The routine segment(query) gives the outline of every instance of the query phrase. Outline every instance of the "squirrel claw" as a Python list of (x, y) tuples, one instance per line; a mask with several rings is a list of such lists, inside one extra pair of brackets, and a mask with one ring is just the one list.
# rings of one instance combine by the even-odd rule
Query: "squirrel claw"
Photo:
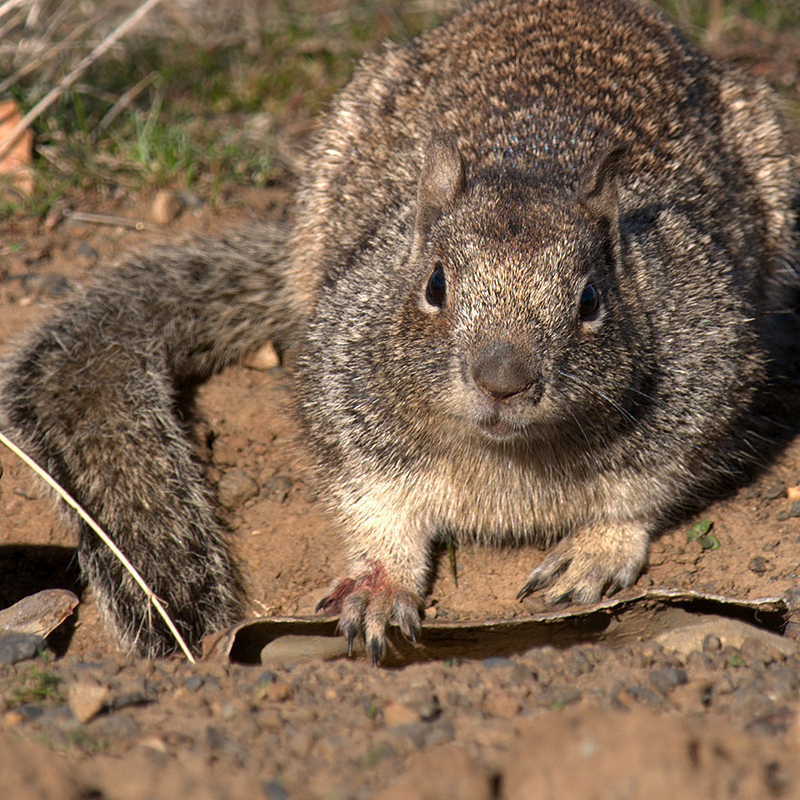
[(597, 525), (583, 529), (560, 541), (530, 575), (527, 582), (518, 595), (519, 600), (537, 589), (546, 587), (545, 600), (552, 605), (567, 601), (585, 605), (597, 602), (603, 596), (630, 585), (635, 581), (646, 559), (648, 536), (647, 529), (633, 522), (618, 522), (613, 524)]
[(417, 597), (408, 592), (396, 589), (387, 581), (384, 569), (378, 564), (371, 572), (356, 579), (346, 578), (339, 581), (317, 605), (317, 610), (330, 614), (339, 614), (338, 631), (347, 639), (348, 652), (351, 656), (356, 638), (365, 642), (368, 656), (375, 666), (384, 658), (387, 649), (386, 630), (390, 624), (398, 626), (405, 636), (416, 643), (421, 629)]

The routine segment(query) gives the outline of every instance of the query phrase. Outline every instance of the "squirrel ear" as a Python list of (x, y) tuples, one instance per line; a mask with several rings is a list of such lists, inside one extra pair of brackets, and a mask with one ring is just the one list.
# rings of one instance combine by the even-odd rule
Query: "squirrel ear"
[(609, 222), (613, 230), (618, 228), (619, 207), (618, 180), (621, 163), (627, 151), (625, 147), (616, 147), (599, 158), (588, 174), (582, 180), (578, 190), (578, 201), (587, 207), (596, 216)]
[(446, 207), (452, 204), (465, 189), (465, 174), (463, 161), (457, 147), (454, 135), (435, 132), (426, 146), (423, 166), (418, 186), (418, 202), (416, 224), (418, 234), (425, 235)]

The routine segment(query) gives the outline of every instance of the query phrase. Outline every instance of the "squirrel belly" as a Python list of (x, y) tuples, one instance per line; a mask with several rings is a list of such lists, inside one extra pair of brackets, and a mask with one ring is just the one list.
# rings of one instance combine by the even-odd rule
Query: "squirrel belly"
[[(112, 527), (192, 642), (236, 618), (241, 586), (175, 408), (176, 390), (225, 366), (269, 338), (292, 348), (298, 415), (324, 491), (341, 527), (351, 567), (320, 602), (350, 641), (363, 637), (375, 662), (384, 655), (387, 625), (417, 637), (434, 540), (441, 535), (554, 545), (520, 594), (544, 587), (547, 600), (594, 601), (610, 588), (632, 584), (645, 562), (650, 535), (745, 469), (753, 454), (748, 419), (768, 376), (762, 322), (778, 305), (783, 284), (797, 280), (791, 156), (770, 90), (701, 54), (657, 13), (632, 0), (475, 0), (437, 29), (364, 60), (349, 85), (334, 99), (311, 149), (291, 231), (263, 225), (217, 242), (157, 251), (135, 259), (72, 302), (19, 350), (4, 373), (0, 403), (3, 424), (101, 521)], [(149, 617), (147, 605), (82, 530), (78, 557), (123, 645), (154, 655), (170, 650), (169, 638)]]

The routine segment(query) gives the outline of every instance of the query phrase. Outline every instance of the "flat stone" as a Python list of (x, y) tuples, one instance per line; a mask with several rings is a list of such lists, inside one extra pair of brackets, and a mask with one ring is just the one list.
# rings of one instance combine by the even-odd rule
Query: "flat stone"
[(755, 639), (786, 657), (798, 652), (799, 648), (797, 643), (786, 638), (741, 621), (722, 617), (671, 629), (658, 635), (653, 639), (668, 652), (676, 652), (685, 659), (691, 651), (703, 651), (704, 641), (711, 636), (719, 640), (723, 648), (729, 646), (739, 650), (747, 639)]
[(341, 637), (287, 635), (275, 639), (264, 647), (261, 652), (261, 664), (267, 666), (290, 666), (315, 660), (330, 660), (346, 656), (348, 652), (347, 642)]

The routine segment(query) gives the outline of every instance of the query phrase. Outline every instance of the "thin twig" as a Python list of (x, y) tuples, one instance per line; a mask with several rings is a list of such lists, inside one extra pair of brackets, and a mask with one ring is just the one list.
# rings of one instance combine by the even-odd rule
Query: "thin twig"
[(49, 61), (60, 55), (72, 42), (88, 30), (95, 22), (85, 22), (74, 29), (61, 41), (49, 48), (39, 55), (36, 55), (32, 60), (25, 64), (13, 74), (0, 83), (0, 95), (20, 81), (19, 80)]
[(104, 225), (117, 226), (134, 229), (138, 231), (147, 230), (153, 230), (153, 227), (142, 221), (114, 215), (77, 211), (64, 212), (66, 217), (77, 222)]
[(129, 107), (138, 95), (158, 77), (157, 71), (152, 71), (135, 85), (125, 92), (102, 118), (97, 125), (91, 135), (93, 140), (97, 139), (98, 135), (106, 129), (122, 111)]
[(131, 29), (154, 7), (162, 0), (146, 0), (143, 4), (127, 19), (110, 34), (66, 76), (19, 121), (4, 139), (0, 143), (0, 158), (4, 157), (13, 146), (19, 137), (38, 116), (55, 101), (97, 60), (101, 57), (122, 37)]
[(6, 2), (0, 4), (0, 18), (9, 11), (26, 4), (30, 0), (6, 0)]
[(0, 442), (16, 455), (53, 488), (66, 503), (75, 510), (84, 521), (101, 539), (129, 572), (142, 589), (165, 622), (189, 661), (193, 663), (197, 663), (187, 646), (159, 599), (146, 583), (135, 568), (104, 531), (71, 495), (40, 466), (8, 438), (4, 433), (0, 430)]

